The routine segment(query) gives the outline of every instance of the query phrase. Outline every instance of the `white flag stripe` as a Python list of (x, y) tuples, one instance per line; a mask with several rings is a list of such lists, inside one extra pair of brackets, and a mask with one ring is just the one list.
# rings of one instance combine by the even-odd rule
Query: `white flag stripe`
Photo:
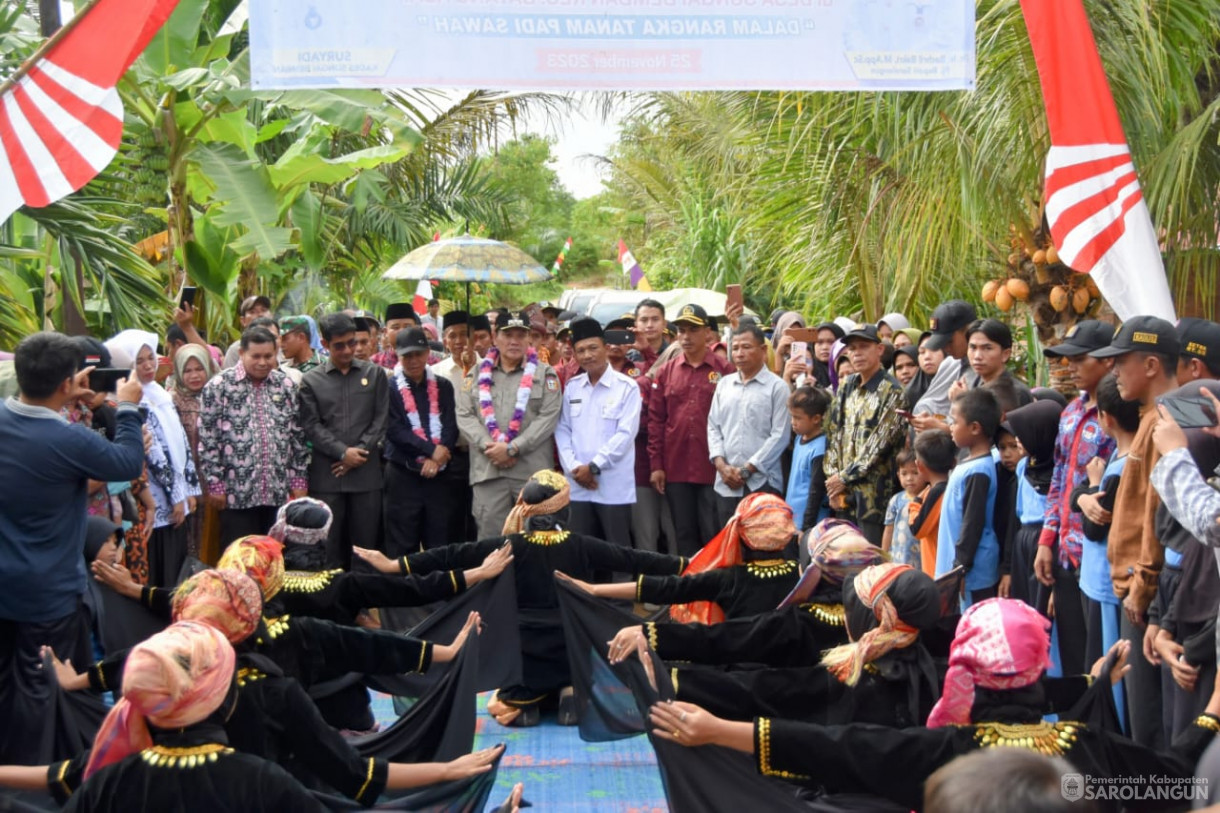
[(0, 224), (4, 223), (17, 209), (24, 205), (24, 200), (21, 195), (15, 176), (11, 168), (11, 160), (5, 151), (3, 143), (0, 143)]
[(41, 89), (33, 80), (25, 76), (20, 85), (29, 95), (30, 99), (55, 128), (81, 155), (96, 172), (100, 172), (110, 163), (117, 151), (103, 140), (87, 125), (74, 117)]
[(55, 201), (74, 191), (63, 174), (54, 158), (27, 120), (13, 96), (11, 94), (3, 96), (3, 102), (13, 130), (19, 142), (24, 149), (50, 201)]
[(121, 119), (122, 111), (121, 100), (116, 108), (112, 106), (118, 99), (117, 89), (98, 86), (66, 70), (52, 62), (44, 59), (35, 66), (62, 87), (88, 104), (101, 107)]
[(1139, 181), (1134, 179), (1119, 191), (1116, 199), (1083, 221), (1064, 236), (1059, 252), (1063, 261), (1071, 267), (1081, 271), (1090, 271), (1091, 269), (1075, 264), (1080, 253), (1090, 241), (1121, 217), (1124, 203), (1132, 196), (1140, 193)]
[(1122, 177), (1134, 173), (1135, 169), (1133, 163), (1128, 162), (1111, 170), (1087, 178), (1062, 188), (1051, 196), (1046, 205), (1047, 216), (1052, 229), (1063, 213), (1076, 204), (1091, 197), (1112, 186)]
[(1046, 162), (1046, 170), (1048, 177), (1052, 170), (1124, 154), (1129, 154), (1129, 150), (1126, 144), (1110, 144), (1100, 143), (1096, 144), (1073, 146), (1052, 146), (1048, 152)]
[(1141, 200), (1133, 206), (1126, 216), (1126, 231), (1105, 255), (1101, 258), (1091, 274), (1106, 300), (1120, 318), (1125, 320), (1135, 315), (1152, 315), (1171, 321), (1176, 321), (1175, 308), (1163, 273), (1160, 252), (1145, 201)]

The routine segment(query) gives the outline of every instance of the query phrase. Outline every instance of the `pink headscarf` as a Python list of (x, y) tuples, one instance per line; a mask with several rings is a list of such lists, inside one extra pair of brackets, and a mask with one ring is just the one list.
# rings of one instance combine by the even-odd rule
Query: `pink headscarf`
[(1035, 682), (1049, 666), (1049, 621), (1030, 606), (1018, 600), (993, 598), (974, 605), (965, 612), (959, 622), (951, 648), (942, 695), (927, 720), (927, 727), (969, 724), (976, 686), (994, 690), (1023, 688)]
[(254, 633), (260, 621), (263, 604), (260, 586), (248, 575), (239, 571), (208, 569), (200, 572), (181, 584), (175, 592), (172, 603), (173, 620), (199, 622), (216, 628), (233, 644), (240, 643)]
[(97, 734), (85, 772), (86, 779), (101, 769), (153, 745), (149, 724), (162, 728), (182, 728), (202, 721), (218, 709), (228, 694), (233, 681), (235, 658), (234, 650), (221, 632), (205, 624), (183, 621), (172, 625), (133, 648), (126, 662), (122, 685), (123, 696), (105, 718)]

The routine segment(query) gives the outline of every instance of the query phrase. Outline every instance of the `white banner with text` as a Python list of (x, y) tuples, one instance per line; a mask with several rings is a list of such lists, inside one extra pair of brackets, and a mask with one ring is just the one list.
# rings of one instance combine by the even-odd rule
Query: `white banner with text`
[(329, 4), (314, 0), (249, 0), (252, 79), (255, 88), (428, 87), (570, 90), (664, 90), (800, 89), (809, 90), (948, 90), (973, 88), (975, 73), (974, 0), (903, 1), (897, 0), (362, 0)]

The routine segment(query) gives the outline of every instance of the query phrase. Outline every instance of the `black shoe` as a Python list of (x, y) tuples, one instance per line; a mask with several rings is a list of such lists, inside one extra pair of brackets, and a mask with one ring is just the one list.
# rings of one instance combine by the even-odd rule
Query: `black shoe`
[(521, 712), (509, 725), (512, 727), (520, 727), (524, 728), (537, 726), (540, 724), (541, 710), (537, 704), (533, 704), (521, 708)]
[(559, 725), (564, 726), (572, 726), (578, 724), (578, 717), (576, 704), (573, 688), (569, 686), (562, 689), (559, 697), (557, 715)]

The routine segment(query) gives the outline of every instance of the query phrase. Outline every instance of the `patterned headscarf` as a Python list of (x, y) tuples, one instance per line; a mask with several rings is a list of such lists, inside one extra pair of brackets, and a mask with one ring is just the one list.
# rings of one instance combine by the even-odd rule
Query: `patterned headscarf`
[(973, 605), (961, 617), (950, 649), (949, 664), (941, 697), (928, 718), (927, 727), (969, 724), (976, 686), (994, 690), (1021, 689), (1037, 681), (1049, 665), (1050, 622), (1033, 608), (1019, 600), (992, 598)]
[(269, 536), (246, 536), (232, 542), (222, 555), (217, 565), (218, 569), (242, 572), (252, 577), (261, 589), (264, 603), (269, 601), (277, 595), (283, 584), (284, 577), (283, 544)]
[(275, 522), (268, 535), (274, 539), (286, 544), (316, 545), (327, 540), (333, 521), (333, 512), (327, 504), (319, 500), (305, 497), (292, 500), (279, 508)]
[[(939, 618), (939, 593), (930, 577), (906, 564), (885, 563), (868, 567), (856, 575), (850, 586), (844, 586), (844, 603), (849, 615), (857, 602), (872, 612), (877, 623), (850, 643), (836, 647), (825, 653), (822, 664), (842, 682), (849, 686), (857, 685), (864, 667), (892, 650), (908, 647), (917, 640), (920, 626)], [(894, 601), (895, 583), (904, 578), (909, 582), (901, 608)], [(847, 632), (854, 633), (850, 623)]]
[(122, 684), (122, 697), (108, 713), (97, 734), (85, 772), (86, 780), (99, 770), (153, 745), (149, 725), (167, 729), (183, 728), (203, 721), (220, 707), (232, 687), (235, 662), (235, 651), (221, 632), (205, 624), (183, 621), (174, 624), (133, 648), (126, 661)]
[[(756, 491), (742, 499), (733, 516), (721, 532), (699, 551), (683, 572), (684, 576), (737, 565), (743, 562), (742, 544), (753, 550), (769, 552), (781, 552), (796, 533), (791, 507), (778, 496)], [(670, 606), (671, 620), (686, 623), (718, 623), (725, 618), (721, 608), (713, 602), (692, 602), (687, 604)]]
[(525, 530), (526, 522), (530, 517), (554, 514), (568, 506), (570, 502), (570, 485), (564, 476), (551, 469), (545, 469), (537, 472), (532, 476), (520, 493), (503, 526), (502, 533), (508, 535), (521, 533)]
[(172, 607), (173, 621), (192, 621), (206, 624), (222, 632), (231, 644), (241, 643), (256, 630), (261, 618), (263, 601), (259, 585), (247, 574), (233, 570), (209, 570), (196, 574), (181, 584), (174, 593)]
[(181, 395), (189, 397), (197, 397), (199, 393), (190, 391), (186, 386), (183, 380), (187, 364), (192, 360), (199, 361), (209, 381), (217, 372), (217, 367), (208, 349), (194, 343), (181, 346), (173, 357), (174, 372), (173, 385), (176, 391)]
[(889, 561), (889, 555), (880, 548), (874, 545), (850, 522), (833, 518), (826, 518), (805, 533), (804, 542), (810, 555), (810, 563), (793, 591), (780, 603), (779, 608), (809, 600), (823, 580), (832, 585), (841, 585), (867, 567)]

